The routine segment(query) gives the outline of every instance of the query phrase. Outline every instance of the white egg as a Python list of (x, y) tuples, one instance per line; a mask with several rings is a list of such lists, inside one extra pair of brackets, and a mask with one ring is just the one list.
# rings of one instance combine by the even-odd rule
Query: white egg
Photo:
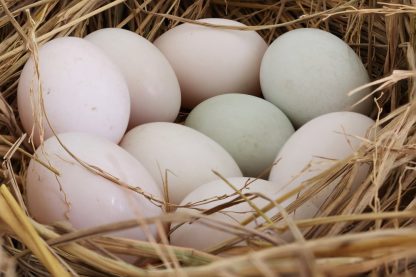
[[(206, 219), (200, 219), (191, 223), (185, 223), (172, 232), (171, 237), (171, 243), (178, 246), (189, 247), (200, 250), (209, 248), (234, 237), (234, 234), (201, 224), (211, 222)], [(179, 205), (185, 205), (216, 197), (224, 197), (228, 195), (232, 195), (235, 191), (224, 180), (216, 180), (200, 186), (187, 195)], [(271, 182), (259, 179), (238, 177), (240, 178), (227, 178), (227, 180), (244, 194), (249, 193), (258, 193), (273, 199), (273, 193), (277, 187)], [(209, 218), (217, 221), (221, 221), (230, 224), (236, 224), (252, 215), (256, 214), (255, 210), (248, 202), (244, 202), (209, 215)], [(238, 197), (238, 193), (230, 197), (206, 203), (194, 205), (193, 208), (179, 208), (177, 212), (184, 212), (192, 214), (202, 212), (194, 209), (195, 208), (203, 210), (207, 210), (230, 201)], [(250, 201), (260, 209), (270, 203), (268, 200), (258, 197)], [(258, 218), (252, 222), (246, 227), (253, 228), (266, 221), (262, 218)], [(274, 209), (267, 213), (267, 216), (271, 216), (277, 211)]]
[(143, 123), (162, 121), (174, 122), (179, 112), (181, 101), (181, 96), (179, 84), (174, 71), (168, 61), (163, 55), (158, 48), (144, 38), (133, 32), (127, 30), (116, 28), (104, 28), (96, 31), (86, 36), (85, 39), (94, 44), (104, 51), (119, 68), (126, 80), (129, 88), (131, 100), (131, 112), (129, 124), (129, 129)]
[[(55, 137), (51, 137), (36, 150), (35, 157), (59, 171), (59, 177), (44, 166), (32, 159), (27, 170), (26, 183), (26, 190), (28, 209), (31, 215), (40, 223), (49, 224), (59, 221), (68, 221), (77, 229), (97, 226), (129, 220), (161, 215), (162, 210), (143, 196), (126, 188), (120, 186), (101, 176), (94, 174), (81, 165), (69, 154), (64, 149)], [(64, 133), (57, 136), (72, 154), (89, 165), (99, 168), (131, 186), (140, 188), (159, 199), (163, 198), (157, 185), (145, 168), (133, 157), (119, 146), (103, 138), (94, 135), (82, 133)], [(148, 232), (142, 228), (133, 228), (113, 233), (112, 235), (141, 240), (147, 240), (147, 235), (156, 236), (156, 230), (155, 226), (149, 226)]]
[(169, 191), (169, 202), (178, 204), (187, 194), (199, 186), (203, 184), (219, 178), (211, 171), (215, 170), (225, 177), (241, 177), (242, 174), (238, 166), (229, 153), (224, 150), (221, 146), (207, 136), (188, 127), (178, 124), (161, 122), (159, 123), (149, 123), (138, 126), (129, 131), (121, 141), (120, 145), (140, 161), (147, 169), (162, 189), (165, 178), (165, 173), (167, 172), (167, 183)]
[[(352, 112), (336, 112), (320, 116), (308, 122), (295, 132), (284, 145), (277, 156), (276, 160), (276, 164), (272, 169), (268, 179), (279, 186), (279, 193), (282, 194), (291, 190), (299, 185), (303, 182), (321, 173), (333, 165), (339, 160), (344, 159), (353, 154), (356, 149), (361, 145), (362, 140), (371, 129), (374, 123), (372, 119), (364, 115)], [(303, 206), (296, 210), (295, 219), (303, 219), (313, 217), (328, 197), (333, 191), (336, 182), (334, 182), (310, 200), (309, 204), (313, 204), (316, 209), (310, 208), (310, 205)], [(367, 176), (368, 166), (362, 165), (354, 181), (353, 187), (359, 185)]]
[[(204, 100), (217, 95), (236, 92), (256, 95), (260, 95), (259, 71), (262, 57), (267, 48), (267, 44), (258, 33), (254, 31), (234, 30), (222, 28), (215, 28), (188, 23), (184, 23), (171, 29), (160, 36), (154, 43), (164, 54), (170, 62), (176, 73), (180, 84), (182, 95), (182, 105), (187, 108), (192, 108)], [(245, 25), (239, 22), (227, 19), (215, 18), (204, 18), (196, 21), (218, 25), (244, 27)]]
[(208, 99), (201, 103), (191, 111), (184, 124), (205, 134), (223, 146), (233, 157), (243, 172), (245, 176), (253, 176), (257, 177), (271, 167), (279, 150), (294, 131), (293, 127), (287, 117), (276, 107), (272, 104), (260, 98), (254, 96), (242, 94), (225, 94)]
[(260, 72), (260, 79), (262, 91), (265, 99), (273, 103), (285, 113), (297, 128), (313, 118), (326, 113), (349, 110), (365, 114), (370, 112), (372, 101), (370, 99), (351, 109), (352, 105), (358, 101), (370, 91), (367, 89), (356, 95), (349, 97), (348, 92), (369, 82), (369, 77), (360, 59), (352, 49), (343, 41), (330, 33), (317, 29), (306, 28), (290, 31), (280, 36), (269, 46), (262, 60)]
[[(127, 85), (119, 70), (101, 50), (91, 43), (80, 38), (72, 37), (62, 37), (50, 41), (39, 48), (39, 68), (42, 90), (42, 94), (39, 93), (39, 82), (35, 70), (35, 65), (33, 57), (27, 61), (22, 71), (19, 81), (17, 95), (18, 109), (21, 121), (25, 131), (30, 134), (37, 118), (34, 114), (43, 115), (42, 125), (45, 131), (45, 139), (53, 135), (46, 119), (42, 112), (40, 94), (42, 97), (47, 118), (56, 133), (71, 132), (85, 132), (98, 135), (107, 138), (112, 141), (118, 143), (126, 130), (130, 113), (130, 98)], [(35, 145), (39, 145), (40, 141), (38, 127), (34, 134)]]

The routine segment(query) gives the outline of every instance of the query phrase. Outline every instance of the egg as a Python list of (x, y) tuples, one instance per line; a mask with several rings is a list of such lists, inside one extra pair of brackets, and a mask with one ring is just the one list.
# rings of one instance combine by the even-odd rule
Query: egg
[(159, 50), (159, 49), (146, 39), (131, 31), (118, 28), (106, 28), (95, 31), (84, 38), (94, 44), (104, 51), (119, 68), (127, 82), (130, 93), (131, 101), (131, 111), (129, 125), (129, 129), (138, 125), (149, 122), (164, 121), (173, 122), (176, 118), (179, 112), (181, 101), (181, 94), (179, 84), (174, 71), (168, 61)]
[[(220, 28), (215, 28), (188, 23), (185, 23), (171, 29), (160, 36), (154, 43), (168, 59), (175, 71), (179, 81), (182, 94), (182, 107), (192, 108), (204, 100), (217, 95), (234, 92), (238, 92), (256, 95), (261, 95), (259, 79), (259, 74), (261, 59), (267, 48), (266, 42), (254, 31), (235, 30)], [(196, 21), (199, 22), (225, 26), (244, 27), (245, 25), (234, 20), (215, 18), (204, 18)]]
[(352, 49), (343, 41), (330, 33), (317, 29), (305, 28), (291, 31), (280, 36), (269, 46), (261, 62), (260, 77), (261, 86), (264, 97), (282, 110), (289, 118), (295, 126), (299, 127), (308, 121), (320, 115), (332, 112), (343, 111), (352, 111), (366, 114), (370, 112), (372, 102), (370, 98), (355, 107), (351, 107), (369, 93), (368, 89), (349, 97), (348, 92), (369, 82), (369, 77), (360, 59)]
[[(200, 250), (204, 250), (234, 237), (232, 233), (210, 227), (202, 224), (211, 222), (206, 219), (199, 219), (191, 223), (186, 223), (178, 227), (175, 224), (172, 229), (173, 231), (170, 236), (171, 244), (184, 247), (188, 247)], [(192, 208), (179, 208), (177, 212), (184, 212), (190, 214), (197, 214), (204, 210), (208, 210), (217, 206), (228, 202), (240, 196), (223, 180), (214, 180), (214, 181), (201, 185), (186, 196), (180, 204), (182, 206), (217, 197), (222, 199), (200, 204), (194, 204)], [(210, 219), (223, 222), (230, 224), (237, 224), (241, 221), (257, 213), (247, 201), (221, 210), (209, 215)], [(275, 189), (275, 184), (264, 180), (251, 178), (241, 178), (227, 178), (227, 180), (244, 194), (251, 193), (258, 193), (272, 198), (272, 193)], [(250, 201), (260, 209), (270, 203), (268, 200), (258, 197)], [(253, 229), (258, 225), (264, 223), (264, 218), (258, 218), (246, 226)], [(267, 213), (267, 216), (272, 216), (277, 211), (274, 209)], [(194, 210), (199, 208), (200, 211)], [(226, 198), (224, 196), (231, 196)]]
[[(166, 182), (168, 189), (169, 202), (177, 204), (189, 193), (196, 188), (203, 184), (219, 178), (213, 173), (213, 169), (225, 177), (241, 177), (242, 174), (238, 166), (229, 153), (217, 143), (205, 135), (188, 127), (179, 124), (162, 122), (144, 124), (134, 128), (125, 135), (120, 144), (125, 149), (141, 162), (150, 173), (162, 190)], [(165, 172), (167, 175), (167, 183), (165, 179)]]
[[(38, 53), (39, 63), (40, 85), (38, 80), (33, 57), (29, 58), (22, 70), (18, 85), (17, 96), (18, 110), (23, 127), (26, 132), (31, 134), (33, 126), (37, 125), (34, 131), (34, 142), (36, 146), (41, 142), (39, 126), (43, 127), (45, 140), (54, 134), (48, 124), (48, 121), (57, 134), (65, 132), (85, 132), (101, 136), (118, 143), (126, 130), (130, 113), (130, 98), (127, 85), (120, 71), (100, 49), (91, 43), (80, 38), (72, 37), (62, 37), (50, 41), (41, 46)], [(46, 117), (42, 111), (42, 101)], [(42, 91), (38, 93), (41, 85)], [(42, 116), (41, 125), (39, 120)]]
[(242, 94), (226, 94), (213, 97), (201, 103), (192, 110), (186, 120), (185, 125), (201, 132), (213, 139), (226, 149), (236, 161), (245, 176), (263, 177), (258, 175), (260, 175), (271, 167), (280, 148), (286, 141), (294, 131), (292, 125), (286, 116), (276, 107), (272, 104), (260, 98), (254, 96)]
[[(29, 163), (25, 180), (26, 186), (27, 206), (30, 213), (39, 223), (50, 224), (60, 221), (67, 221), (76, 229), (93, 227), (125, 220), (139, 219), (161, 215), (163, 210), (143, 196), (126, 188), (120, 186), (105, 178), (91, 172), (75, 160), (62, 146), (56, 137), (50, 137), (35, 152), (36, 158), (51, 166), (58, 171), (60, 175), (55, 175), (52, 171), (33, 159)], [(125, 183), (133, 187), (137, 187), (159, 199), (163, 199), (161, 192), (152, 177), (138, 161), (123, 149), (107, 139), (91, 134), (71, 132), (72, 133), (61, 133), (58, 137), (64, 146), (76, 157), (87, 164), (105, 172)], [(148, 235), (156, 237), (156, 227), (149, 224), (148, 228), (133, 228), (112, 233), (111, 235), (140, 240), (146, 240)]]
[[(276, 160), (276, 164), (272, 169), (268, 179), (279, 186), (279, 193), (282, 194), (297, 187), (303, 182), (321, 173), (332, 166), (339, 160), (344, 159), (353, 154), (356, 149), (361, 145), (362, 141), (360, 138), (364, 138), (368, 132), (372, 135), (372, 128), (374, 121), (370, 118), (362, 114), (351, 112), (335, 112), (320, 116), (310, 121), (304, 125), (293, 134), (284, 145), (277, 156)], [(296, 219), (303, 219), (313, 217), (328, 197), (333, 192), (334, 186), (338, 183), (334, 182), (314, 197), (310, 199), (310, 203), (317, 209), (312, 209), (308, 206), (301, 207), (296, 210)], [(357, 175), (354, 180), (353, 187), (357, 186), (367, 177), (368, 167), (365, 165), (361, 165)]]

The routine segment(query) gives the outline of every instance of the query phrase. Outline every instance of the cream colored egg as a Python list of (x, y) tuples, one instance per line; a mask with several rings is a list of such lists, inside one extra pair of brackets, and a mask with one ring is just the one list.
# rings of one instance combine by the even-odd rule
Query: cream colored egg
[[(154, 43), (169, 60), (177, 75), (180, 84), (182, 95), (182, 105), (187, 108), (192, 108), (204, 100), (214, 96), (226, 93), (238, 92), (256, 95), (260, 95), (259, 71), (262, 57), (267, 48), (267, 44), (257, 32), (215, 28), (187, 23), (184, 23), (162, 34)], [(245, 25), (236, 21), (217, 18), (205, 18), (197, 21), (216, 25), (244, 27)]]
[[(273, 168), (268, 179), (279, 186), (279, 193), (282, 194), (296, 187), (303, 182), (321, 173), (333, 165), (339, 160), (346, 158), (350, 155), (361, 145), (362, 141), (360, 138), (365, 138), (367, 133), (371, 131), (374, 121), (370, 118), (361, 114), (350, 112), (337, 112), (323, 115), (314, 119), (307, 123), (295, 132), (284, 145), (277, 156), (276, 160), (277, 164)], [(317, 211), (325, 202), (328, 197), (333, 191), (336, 182), (334, 182), (310, 200), (310, 204), (317, 208), (312, 210), (308, 205), (303, 206), (296, 210), (295, 219), (303, 219), (313, 217)], [(362, 164), (354, 181), (353, 187), (358, 186), (367, 176), (368, 167)]]
[[(27, 61), (22, 71), (19, 81), (17, 95), (18, 109), (21, 121), (25, 131), (30, 134), (37, 118), (43, 117), (42, 124), (45, 131), (45, 139), (52, 136), (53, 132), (49, 126), (48, 121), (57, 134), (65, 132), (85, 132), (101, 136), (118, 143), (126, 130), (130, 113), (130, 99), (127, 85), (120, 71), (100, 49), (91, 43), (80, 38), (72, 37), (62, 37), (50, 41), (40, 47), (38, 55), (42, 94), (39, 93), (39, 85), (33, 57)], [(39, 137), (40, 133), (37, 127), (34, 134), (34, 141), (37, 146), (40, 142)], [(42, 111), (40, 98), (43, 102), (47, 120)]]
[(349, 97), (348, 92), (369, 82), (369, 76), (362, 62), (353, 50), (343, 41), (330, 33), (317, 29), (305, 28), (290, 31), (277, 38), (268, 48), (262, 60), (260, 74), (261, 87), (264, 97), (282, 110), (291, 120), (295, 127), (299, 127), (308, 121), (320, 115), (331, 112), (344, 111), (353, 111), (365, 114), (370, 112), (372, 102), (370, 98), (357, 106), (351, 107), (369, 93), (368, 89)]
[[(204, 225), (204, 223), (210, 223), (210, 219), (233, 225), (236, 224), (252, 215), (256, 214), (255, 210), (248, 202), (244, 202), (209, 215), (209, 219), (204, 219), (199, 219), (191, 223), (185, 223), (172, 232), (170, 238), (173, 245), (188, 247), (200, 250), (207, 249), (234, 237), (232, 233), (228, 232)], [(180, 208), (176, 211), (191, 214), (198, 214), (203, 210), (207, 210), (230, 201), (238, 197), (238, 194), (234, 194), (235, 190), (228, 185), (225, 181), (219, 179), (200, 186), (187, 195), (179, 205), (186, 205), (213, 198), (214, 197), (224, 197), (223, 199), (194, 205), (190, 208)], [(259, 179), (239, 177), (241, 178), (227, 178), (227, 181), (244, 194), (251, 193), (258, 193), (273, 199), (273, 193), (277, 187), (271, 182)], [(261, 209), (271, 202), (262, 198), (255, 198), (252, 203)], [(258, 218), (246, 227), (253, 228), (265, 222), (264, 218)], [(275, 208), (266, 214), (270, 216), (277, 212)], [(176, 229), (174, 224), (173, 229)], [(200, 209), (199, 211), (194, 209)]]
[[(178, 204), (186, 195), (199, 186), (210, 181), (218, 179), (213, 170), (225, 177), (241, 177), (242, 174), (238, 166), (229, 153), (224, 150), (221, 146), (207, 136), (188, 127), (178, 124), (161, 122), (159, 123), (149, 123), (138, 126), (129, 131), (121, 141), (120, 145), (129, 152), (144, 165), (162, 189), (166, 182), (169, 192), (169, 202)], [(167, 174), (167, 183), (164, 175)]]
[(168, 61), (163, 55), (158, 48), (144, 38), (133, 32), (127, 30), (116, 28), (106, 28), (95, 31), (84, 38), (94, 44), (104, 51), (119, 68), (126, 80), (129, 88), (131, 100), (131, 112), (129, 124), (129, 129), (143, 123), (162, 121), (174, 122), (179, 112), (181, 101), (181, 96), (179, 84), (174, 71)]
[[(49, 224), (59, 221), (67, 221), (76, 229), (93, 227), (125, 220), (138, 219), (161, 215), (162, 210), (143, 196), (126, 188), (123, 188), (107, 179), (91, 172), (81, 165), (69, 154), (64, 149), (55, 137), (51, 137), (42, 144), (36, 151), (35, 155), (38, 159), (51, 166), (59, 172), (59, 177), (38, 162), (32, 159), (27, 170), (26, 183), (26, 190), (28, 209), (31, 215), (40, 223)], [(106, 139), (94, 135), (82, 133), (64, 133), (59, 135), (59, 139), (73, 155), (89, 165), (100, 169), (132, 187), (138, 187), (159, 199), (163, 198), (157, 185), (145, 168), (133, 157), (122, 148)], [(156, 229), (153, 225), (146, 228), (134, 228), (113, 233), (112, 235), (134, 239), (145, 240), (150, 236), (157, 237)]]

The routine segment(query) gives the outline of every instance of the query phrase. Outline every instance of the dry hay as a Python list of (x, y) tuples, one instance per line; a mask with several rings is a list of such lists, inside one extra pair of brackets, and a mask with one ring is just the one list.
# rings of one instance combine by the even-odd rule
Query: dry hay
[[(415, 275), (416, 233), (413, 229), (415, 216), (416, 162), (416, 103), (414, 99), (416, 70), (415, 59), (416, 1), (396, 0), (384, 3), (373, 0), (362, 1), (316, 0), (249, 1), (227, 0), (195, 1), (178, 0), (156, 1), (119, 0), (113, 1), (86, 0), (74, 1), (41, 0), (37, 1), (0, 0), (0, 152), (3, 159), (1, 177), (3, 184), (0, 191), (0, 232), (2, 239), (0, 254), (0, 273), (6, 276), (45, 276), (50, 272), (54, 275), (65, 276), (68, 271), (71, 275), (100, 276), (118, 275), (127, 276), (277, 276), (288, 273), (304, 276), (347, 276), (360, 274), (410, 276)], [(243, 227), (253, 218), (246, 218), (242, 226), (228, 225), (210, 220), (206, 215), (223, 207), (208, 211), (201, 215), (212, 228), (225, 228), (236, 235), (235, 239), (216, 245), (204, 252), (166, 245), (166, 237), (162, 236), (161, 243), (135, 241), (98, 236), (103, 233), (138, 225), (136, 220), (85, 230), (74, 230), (63, 224), (44, 226), (35, 222), (27, 216), (24, 200), (23, 177), (33, 149), (27, 142), (22, 132), (16, 110), (16, 88), (20, 70), (30, 54), (39, 46), (51, 39), (62, 36), (82, 36), (102, 27), (119, 27), (126, 28), (153, 40), (164, 31), (182, 22), (190, 22), (201, 17), (220, 17), (236, 19), (256, 30), (269, 42), (285, 31), (303, 27), (314, 27), (328, 30), (342, 38), (360, 55), (373, 81), (375, 103), (372, 115), (376, 120), (377, 135), (372, 139), (367, 139), (356, 153), (315, 178), (271, 203), (265, 210), (302, 190), (301, 195), (285, 210), (290, 213), (334, 180), (339, 180), (337, 187), (327, 200), (317, 218), (294, 222), (286, 219), (285, 211), (267, 220), (275, 222), (260, 228), (268, 230), (268, 235)], [(346, 193), (358, 166), (363, 163), (371, 164), (371, 172), (352, 197)], [(146, 224), (194, 221), (195, 217), (185, 214), (167, 214), (160, 217), (146, 219)], [(140, 257), (140, 267), (131, 266), (117, 259), (109, 252), (134, 254)], [(288, 228), (293, 232), (298, 241), (287, 244), (278, 239), (278, 234)], [(231, 205), (256, 195), (240, 195), (236, 193), (226, 205)], [(233, 244), (242, 239), (248, 240), (250, 248), (231, 248)]]

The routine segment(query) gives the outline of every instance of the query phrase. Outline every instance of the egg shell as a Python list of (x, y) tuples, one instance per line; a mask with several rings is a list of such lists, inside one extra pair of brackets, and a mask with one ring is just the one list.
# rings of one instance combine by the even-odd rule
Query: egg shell
[(369, 98), (361, 104), (354, 107), (351, 106), (360, 100), (369, 93), (369, 89), (365, 89), (361, 92), (352, 96), (348, 96), (348, 92), (369, 82), (369, 77), (360, 59), (353, 50), (343, 41), (330, 33), (319, 29), (306, 28), (289, 31), (277, 38), (268, 48), (262, 60), (260, 72), (261, 87), (265, 99), (273, 103), (285, 113), (296, 127), (299, 127), (308, 121), (320, 115), (332, 112), (343, 111), (352, 111), (367, 114), (371, 111), (372, 100)]
[[(247, 31), (215, 28), (188, 23), (184, 23), (171, 29), (160, 36), (154, 43), (169, 60), (176, 73), (180, 84), (182, 95), (182, 106), (190, 109), (206, 99), (221, 94), (235, 92), (257, 95), (261, 95), (259, 80), (259, 74), (261, 59), (267, 48), (266, 42), (255, 31)], [(196, 21), (215, 25), (244, 27), (245, 25), (234, 20), (215, 18), (204, 18)]]
[[(190, 247), (199, 250), (207, 249), (234, 237), (235, 236), (231, 233), (201, 224), (204, 222), (208, 223), (211, 221), (204, 219), (199, 219), (191, 223), (186, 223), (172, 232), (170, 236), (172, 244), (177, 246)], [(187, 195), (179, 205), (186, 205), (215, 197), (224, 197), (230, 194), (230, 197), (223, 199), (196, 205), (193, 207), (204, 210), (207, 210), (228, 202), (238, 197), (238, 193), (233, 195), (235, 191), (224, 181), (219, 179), (200, 186)], [(273, 198), (273, 192), (277, 187), (271, 182), (259, 179), (239, 177), (240, 178), (227, 178), (227, 180), (244, 194), (251, 193), (259, 193), (267, 197)], [(209, 215), (209, 218), (217, 221), (221, 221), (230, 224), (237, 224), (241, 221), (256, 213), (253, 207), (249, 203), (244, 202)], [(250, 201), (260, 209), (270, 203), (268, 200), (258, 197)], [(254, 228), (258, 225), (264, 223), (264, 218), (258, 218), (247, 225), (248, 228)], [(192, 208), (178, 208), (177, 212), (184, 212), (192, 214), (197, 214), (200, 212)], [(275, 208), (265, 215), (270, 216), (277, 212)]]
[[(69, 221), (76, 229), (93, 227), (123, 221), (161, 215), (162, 210), (143, 196), (126, 188), (120, 186), (103, 177), (93, 173), (78, 163), (61, 145), (56, 137), (51, 137), (42, 144), (36, 151), (35, 156), (40, 160), (58, 170), (59, 176), (36, 161), (32, 159), (27, 170), (26, 183), (26, 190), (28, 209), (31, 215), (40, 223), (49, 224), (58, 221)], [(103, 138), (94, 135), (82, 133), (64, 133), (59, 135), (59, 139), (72, 154), (87, 164), (98, 168), (127, 184), (134, 187), (139, 187), (148, 193), (162, 200), (162, 195), (157, 185), (145, 168), (133, 157), (119, 146)], [(132, 228), (112, 233), (112, 235), (128, 238), (142, 240), (148, 239), (143, 228)], [(156, 227), (149, 226), (147, 234), (156, 236)]]
[[(336, 112), (323, 115), (312, 120), (305, 124), (292, 135), (282, 148), (276, 158), (276, 164), (272, 169), (268, 179), (279, 186), (279, 193), (282, 194), (291, 190), (297, 187), (303, 182), (321, 173), (332, 166), (339, 160), (344, 159), (353, 154), (356, 149), (361, 145), (362, 141), (359, 137), (364, 138), (375, 122), (370, 118), (361, 114), (350, 112)], [(335, 181), (327, 186), (309, 201), (317, 209), (311, 209), (310, 206), (302, 206), (296, 210), (295, 219), (303, 219), (313, 217), (332, 192), (337, 182)], [(361, 165), (353, 183), (353, 188), (358, 186), (367, 176), (368, 167), (365, 165)]]
[(173, 122), (176, 118), (179, 112), (181, 101), (181, 96), (179, 84), (174, 71), (168, 61), (163, 55), (158, 48), (146, 39), (135, 33), (127, 30), (116, 28), (106, 28), (95, 31), (83, 38), (94, 44), (106, 53), (111, 59), (120, 69), (127, 82), (130, 93), (131, 101), (131, 112), (129, 124), (129, 129), (138, 125), (149, 122), (164, 121)]
[[(47, 118), (57, 134), (65, 132), (85, 132), (95, 134), (106, 138), (114, 142), (118, 143), (126, 130), (130, 113), (130, 98), (127, 85), (119, 70), (101, 50), (91, 43), (80, 38), (72, 37), (62, 37), (50, 41), (41, 46), (38, 54), (43, 103)], [(42, 115), (38, 79), (35, 73), (35, 64), (32, 56), (26, 63), (20, 77), (17, 92), (18, 109), (21, 121), (25, 131), (30, 134), (35, 122), (35, 113)], [(51, 137), (53, 133), (49, 126), (45, 116), (43, 116), (42, 125), (45, 131), (45, 139)], [(39, 128), (35, 128), (34, 137), (34, 142), (36, 146), (41, 142)]]
[(120, 145), (129, 152), (144, 165), (159, 185), (162, 191), (165, 178), (165, 174), (167, 170), (167, 183), (169, 191), (169, 202), (178, 204), (187, 194), (197, 187), (203, 184), (218, 178), (212, 171), (215, 170), (225, 177), (241, 177), (242, 174), (238, 166), (229, 153), (224, 150), (221, 146), (211, 139), (203, 134), (185, 126), (173, 123), (159, 122), (144, 124), (134, 128), (128, 132), (122, 140)]
[(278, 152), (281, 147), (294, 131), (293, 127), (287, 117), (276, 107), (272, 104), (260, 98), (254, 96), (241, 94), (225, 94), (208, 99), (201, 103), (193, 109), (186, 119), (185, 125), (201, 132), (213, 139), (225, 148), (233, 157), (241, 169), (245, 176), (253, 176), (257, 177), (271, 167)]

